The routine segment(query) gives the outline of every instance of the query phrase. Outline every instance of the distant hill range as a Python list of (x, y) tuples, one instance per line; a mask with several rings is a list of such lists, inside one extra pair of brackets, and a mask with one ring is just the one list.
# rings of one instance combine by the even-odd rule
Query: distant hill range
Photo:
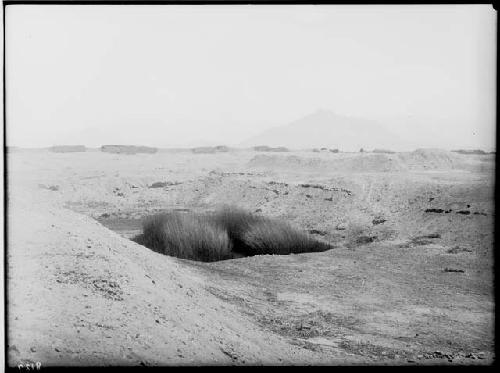
[(388, 131), (378, 122), (364, 119), (337, 115), (331, 111), (320, 110), (289, 124), (269, 129), (239, 144), (246, 147), (262, 145), (275, 146), (282, 146), (295, 149), (318, 148), (318, 147), (335, 148), (346, 151), (357, 151), (361, 148), (368, 149), (401, 147), (400, 139), (394, 134)]

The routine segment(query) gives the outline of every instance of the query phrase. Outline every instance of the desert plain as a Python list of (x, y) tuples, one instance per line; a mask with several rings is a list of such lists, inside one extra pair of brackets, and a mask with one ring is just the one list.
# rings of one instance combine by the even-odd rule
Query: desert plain
[[(450, 365), (491, 364), (494, 360), (494, 196), (495, 154), (460, 154), (437, 149), (425, 149), (393, 154), (296, 151), (273, 153), (238, 149), (208, 154), (182, 150), (161, 150), (152, 154), (109, 154), (97, 150), (71, 153), (16, 149), (8, 154), (7, 277), (8, 365), (40, 362), (42, 366), (159, 365), (416, 365), (435, 364)], [(238, 206), (256, 214), (282, 219), (333, 247), (326, 252), (289, 255), (261, 255), (208, 263), (185, 260), (160, 254), (129, 240), (140, 231), (144, 217), (162, 211), (209, 212), (223, 205)]]

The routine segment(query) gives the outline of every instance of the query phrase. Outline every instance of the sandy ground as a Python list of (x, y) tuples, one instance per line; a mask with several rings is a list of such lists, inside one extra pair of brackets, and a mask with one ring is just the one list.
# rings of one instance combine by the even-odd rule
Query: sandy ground
[[(493, 288), (494, 156), (462, 156), (438, 151), (390, 155), (293, 153), (264, 155), (249, 151), (209, 154), (161, 152), (156, 154), (121, 155), (96, 152), (59, 154), (46, 151), (20, 151), (9, 154), (8, 305), (9, 365), (40, 361), (42, 366), (63, 365), (336, 364), (491, 364), (494, 359), (494, 307)], [(236, 204), (262, 215), (280, 217), (336, 247), (328, 252), (285, 256), (258, 256), (211, 263), (190, 262), (157, 254), (127, 239), (140, 229), (141, 217), (164, 210), (210, 211), (225, 203)], [(154, 182), (166, 182), (162, 188), (151, 188)]]

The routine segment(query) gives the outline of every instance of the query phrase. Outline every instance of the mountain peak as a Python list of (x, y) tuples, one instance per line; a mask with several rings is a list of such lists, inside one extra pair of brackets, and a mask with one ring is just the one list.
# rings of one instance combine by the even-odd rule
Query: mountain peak
[(398, 141), (377, 122), (364, 119), (338, 115), (330, 110), (320, 108), (314, 112), (288, 124), (270, 129), (263, 132), (259, 135), (245, 141), (242, 145), (249, 146), (259, 145), (280, 146), (299, 149), (319, 147), (327, 147), (355, 151), (362, 147), (364, 148), (383, 147)]

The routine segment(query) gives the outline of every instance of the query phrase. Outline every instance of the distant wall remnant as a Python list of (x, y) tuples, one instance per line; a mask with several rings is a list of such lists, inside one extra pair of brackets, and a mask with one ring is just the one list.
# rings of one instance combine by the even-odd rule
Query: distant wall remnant
[(456, 150), (450, 150), (453, 152), (461, 154), (474, 154), (483, 155), (488, 154), (484, 151), (479, 149), (469, 150), (460, 149)]
[(157, 148), (143, 146), (127, 145), (101, 145), (101, 151), (104, 152), (118, 154), (127, 154), (148, 153), (157, 153)]
[(385, 149), (384, 149), (377, 148), (372, 151), (373, 153), (390, 154), (394, 154), (395, 152), (391, 150)]
[(256, 151), (278, 152), (288, 152), (289, 150), (288, 148), (284, 147), (271, 147), (266, 145), (262, 145), (260, 146), (255, 146), (253, 149)]
[(87, 148), (83, 145), (59, 145), (57, 146), (53, 146), (49, 148), (50, 151), (59, 153), (76, 152), (85, 152)]
[(216, 146), (215, 148), (217, 152), (229, 152), (229, 150), (230, 150), (228, 146), (224, 145), (218, 145), (220, 146)]
[(202, 154), (200, 153), (207, 154), (216, 153), (216, 151), (215, 147), (197, 147), (191, 149), (193, 153)]
[(208, 146), (204, 147), (199, 147), (193, 148), (190, 150), (194, 153), (203, 154), (211, 154), (219, 152), (229, 152), (230, 148), (227, 146), (223, 145), (219, 145), (219, 146), (212, 147)]

